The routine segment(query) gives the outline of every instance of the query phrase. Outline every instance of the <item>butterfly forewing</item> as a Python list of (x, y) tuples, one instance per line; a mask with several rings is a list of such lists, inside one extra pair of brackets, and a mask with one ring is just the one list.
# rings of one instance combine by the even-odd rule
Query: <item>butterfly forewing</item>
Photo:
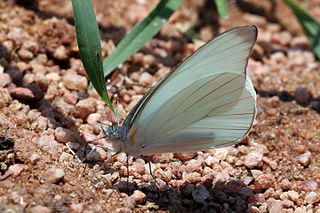
[(202, 47), (186, 60), (155, 87), (149, 95), (139, 105), (134, 113), (130, 113), (131, 119), (126, 122), (130, 128), (127, 138), (134, 140), (132, 150), (136, 151), (135, 155), (168, 152), (198, 151), (210, 148), (229, 145), (237, 142), (245, 137), (252, 125), (255, 115), (255, 93), (252, 83), (245, 73), (248, 58), (252, 47), (256, 39), (257, 33), (256, 28), (252, 26), (235, 28), (217, 37)]

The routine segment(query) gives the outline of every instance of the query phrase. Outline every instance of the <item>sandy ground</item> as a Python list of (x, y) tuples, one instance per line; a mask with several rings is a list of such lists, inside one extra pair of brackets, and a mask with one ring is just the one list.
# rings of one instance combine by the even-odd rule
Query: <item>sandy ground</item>
[[(120, 113), (127, 115), (140, 98), (175, 65), (196, 50), (200, 45), (184, 33), (187, 28), (194, 29), (205, 42), (219, 33), (239, 25), (256, 25), (260, 32), (248, 65), (248, 73), (252, 79), (258, 95), (257, 105), (258, 111), (257, 118), (248, 137), (237, 145), (226, 148), (192, 153), (158, 154), (151, 157), (153, 174), (157, 178), (159, 189), (149, 174), (148, 164), (142, 159), (129, 159), (129, 185), (127, 185), (126, 157), (124, 153), (115, 157), (99, 172), (102, 162), (112, 154), (99, 148), (83, 163), (85, 144), (89, 141), (102, 136), (101, 125), (105, 128), (117, 120), (94, 90), (87, 92), (89, 82), (79, 57), (74, 30), (71, 1), (56, 0), (52, 1), (41, 0), (37, 1), (0, 1), (0, 208), (1, 212), (215, 212), (320, 212), (320, 164), (318, 156), (320, 152), (320, 64), (313, 54), (307, 38), (290, 10), (280, 1), (250, 1), (229, 1), (230, 18), (226, 21), (218, 17), (210, 1), (186, 1), (159, 33), (138, 52), (124, 63), (120, 69), (114, 72), (108, 85), (110, 95), (114, 104), (119, 101)], [(158, 1), (94, 1), (94, 3), (101, 32), (103, 55), (105, 59), (135, 23), (143, 19)], [(320, 19), (320, 3), (315, 0), (297, 2), (309, 10), (311, 14)], [(98, 140), (94, 145), (106, 145), (106, 141)]]

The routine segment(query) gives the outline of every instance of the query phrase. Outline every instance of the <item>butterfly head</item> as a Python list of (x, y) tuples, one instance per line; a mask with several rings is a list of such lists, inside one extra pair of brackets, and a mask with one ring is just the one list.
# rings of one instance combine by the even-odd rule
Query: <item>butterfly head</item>
[(105, 131), (104, 129), (103, 132), (106, 138), (110, 139), (111, 144), (112, 142), (112, 146), (114, 150), (114, 151), (118, 151), (122, 150), (123, 142), (125, 137), (127, 133), (127, 129), (125, 126), (121, 126), (115, 125), (116, 126), (111, 126)]

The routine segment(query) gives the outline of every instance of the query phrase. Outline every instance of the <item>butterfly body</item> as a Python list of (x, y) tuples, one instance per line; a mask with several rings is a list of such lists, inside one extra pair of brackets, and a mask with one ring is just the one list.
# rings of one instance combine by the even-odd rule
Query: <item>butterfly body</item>
[(185, 60), (148, 92), (132, 110), (124, 122), (123, 126), (112, 126), (107, 131), (107, 136), (111, 139), (114, 151), (121, 151), (133, 156), (150, 155), (157, 153), (202, 151), (211, 148), (223, 147), (234, 144), (242, 140), (250, 132), (256, 113), (256, 95), (251, 80), (246, 74), (247, 61), (257, 36), (257, 29), (253, 26), (239, 27), (226, 32), (210, 41)]

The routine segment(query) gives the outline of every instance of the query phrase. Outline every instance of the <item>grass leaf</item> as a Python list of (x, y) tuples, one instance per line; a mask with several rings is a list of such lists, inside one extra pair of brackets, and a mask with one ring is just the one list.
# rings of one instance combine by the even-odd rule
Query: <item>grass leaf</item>
[(283, 0), (293, 11), (298, 19), (300, 23), (303, 27), (308, 37), (310, 43), (311, 43), (314, 54), (316, 55), (319, 60), (320, 58), (320, 23), (305, 10), (300, 7), (296, 4), (294, 3), (290, 0)]
[(228, 13), (227, 0), (214, 0), (219, 14), (224, 18), (228, 18)]
[(108, 96), (103, 71), (102, 56), (101, 52), (100, 37), (99, 30), (91, 0), (72, 0), (74, 15), (76, 32), (80, 55), (86, 72), (90, 79), (94, 87), (101, 97), (106, 103), (114, 113), (116, 113)]
[(103, 65), (104, 69), (104, 76), (107, 76), (116, 68), (128, 58), (136, 52), (149, 40), (156, 34), (167, 21), (172, 14), (177, 10), (183, 1), (184, 0), (161, 0), (158, 4), (148, 16), (134, 27), (131, 31), (119, 44), (109, 57), (105, 61)]

